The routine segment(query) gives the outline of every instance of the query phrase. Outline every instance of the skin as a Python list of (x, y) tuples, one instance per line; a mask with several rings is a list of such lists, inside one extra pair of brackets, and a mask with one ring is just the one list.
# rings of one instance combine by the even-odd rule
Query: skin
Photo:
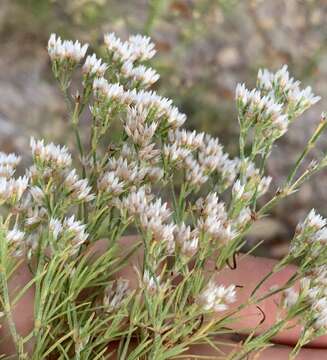
[[(237, 292), (237, 301), (233, 306), (237, 305), (246, 301), (255, 286), (265, 274), (269, 272), (275, 264), (274, 260), (243, 255), (238, 258), (236, 270), (226, 269), (216, 274), (213, 265), (209, 263), (207, 271), (213, 273), (217, 282), (227, 285), (232, 284), (241, 285)], [(299, 327), (294, 326), (282, 332), (273, 339), (277, 345), (272, 348), (267, 349), (257, 354), (253, 354), (249, 359), (258, 360), (287, 360), (292, 347), (297, 341), (300, 331)], [(34, 289), (30, 288), (13, 309), (13, 314), (17, 330), (22, 336), (26, 336), (33, 328), (33, 311)], [(230, 351), (235, 349), (238, 344), (234, 339), (223, 339), (225, 343), (230, 343), (220, 348), (224, 353), (218, 352), (206, 345), (194, 345), (185, 354), (185, 359), (194, 359), (198, 356), (209, 356), (213, 359), (224, 359)], [(320, 360), (327, 357), (327, 335), (317, 339), (306, 348), (301, 350), (297, 360)], [(240, 320), (233, 325), (236, 332), (241, 328), (249, 328), (260, 324), (263, 316), (256, 307), (249, 307), (241, 313)], [(276, 303), (280, 295), (275, 296), (262, 302), (260, 306), (265, 314), (265, 321), (257, 328), (259, 333), (272, 326), (275, 321), (277, 308)], [(9, 287), (12, 294), (18, 289), (22, 288), (32, 277), (27, 266), (24, 262), (12, 276)], [(273, 286), (284, 284), (297, 268), (290, 266), (272, 277), (259, 289), (258, 295), (263, 294)], [(138, 287), (137, 276), (133, 267), (140, 264), (140, 254), (136, 254), (131, 260), (128, 266), (120, 271), (116, 276), (129, 279), (131, 287)], [(7, 339), (0, 343), (0, 353), (12, 354), (14, 350), (6, 322), (0, 328), (0, 339)], [(120, 243), (122, 252), (126, 250), (137, 239), (131, 236), (122, 238)], [(89, 251), (96, 254), (102, 253), (106, 246), (104, 241), (98, 241)], [(34, 344), (28, 343), (26, 350), (31, 351)], [(115, 350), (115, 344), (110, 344), (110, 351)], [(187, 355), (192, 354), (192, 358)]]

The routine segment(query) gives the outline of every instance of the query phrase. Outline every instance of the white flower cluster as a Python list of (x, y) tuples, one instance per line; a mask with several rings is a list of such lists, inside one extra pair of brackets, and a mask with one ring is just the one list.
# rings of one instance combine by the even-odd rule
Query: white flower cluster
[(132, 62), (130, 61), (126, 61), (122, 66), (121, 70), (123, 75), (127, 78), (131, 79), (131, 80), (135, 81), (137, 86), (140, 85), (145, 88), (152, 86), (155, 83), (159, 80), (160, 76), (155, 70), (151, 68), (147, 68), (146, 66), (142, 65), (134, 66)]
[(167, 203), (162, 203), (161, 197), (153, 202), (144, 188), (141, 188), (136, 191), (129, 193), (122, 201), (122, 209), (131, 215), (138, 218), (142, 229), (146, 233), (150, 233), (152, 237), (153, 241), (166, 244), (166, 247), (169, 254), (173, 253), (175, 249), (175, 240), (174, 236), (175, 224), (170, 222), (171, 211), (167, 208)]
[(35, 140), (32, 136), (30, 143), (31, 148), (33, 157), (37, 163), (43, 166), (47, 166), (53, 169), (60, 169), (68, 167), (72, 164), (72, 160), (71, 155), (68, 151), (67, 146), (60, 146), (53, 143), (45, 144), (44, 140)]
[(52, 61), (56, 60), (63, 61), (67, 60), (73, 63), (79, 63), (85, 55), (88, 48), (88, 43), (82, 46), (78, 40), (74, 42), (69, 40), (62, 41), (61, 38), (56, 36), (56, 34), (51, 34), (48, 43), (48, 52)]
[(236, 98), (240, 113), (240, 120), (246, 127), (253, 126), (263, 131), (266, 137), (272, 137), (276, 139), (281, 136), (287, 131), (289, 123), (318, 101), (320, 100), (320, 96), (314, 96), (310, 87), (300, 90), (300, 81), (296, 81), (289, 75), (286, 64), (274, 74), (265, 69), (259, 69), (257, 81), (258, 89), (248, 90), (244, 84), (238, 84), (236, 88)]
[(326, 228), (327, 221), (313, 209), (312, 209), (303, 222), (299, 223), (296, 229), (295, 234), (290, 246), (290, 253), (294, 256), (298, 256), (309, 255), (316, 258), (325, 254), (324, 250), (326, 246), (327, 240), (327, 226)]
[(236, 235), (236, 232), (231, 222), (228, 218), (224, 202), (219, 202), (217, 193), (209, 193), (206, 198), (199, 198), (196, 203), (196, 206), (198, 214), (198, 225), (199, 230), (210, 236), (212, 238), (222, 244), (227, 243), (233, 239)]
[(2, 204), (6, 202), (15, 203), (17, 203), (21, 198), (28, 186), (29, 180), (27, 176), (23, 176), (16, 179), (15, 178), (11, 178), (7, 179), (6, 177), (0, 177), (0, 203)]
[(64, 184), (65, 188), (68, 192), (68, 196), (70, 196), (74, 199), (81, 201), (88, 202), (94, 199), (95, 195), (91, 193), (92, 189), (88, 184), (88, 180), (86, 179), (80, 179), (75, 169), (73, 169), (65, 176), (64, 177)]
[(287, 65), (285, 65), (275, 73), (272, 73), (266, 69), (260, 69), (258, 73), (258, 87), (266, 92), (274, 92), (277, 96), (281, 96), (283, 102), (287, 102), (292, 109), (298, 116), (302, 113), (307, 109), (316, 103), (321, 99), (320, 96), (315, 96), (312, 91), (311, 87), (309, 86), (304, 89), (300, 89), (300, 81), (296, 81), (289, 74)]
[(181, 127), (186, 120), (186, 115), (180, 112), (176, 107), (172, 105), (172, 101), (166, 98), (164, 98), (151, 91), (140, 90), (138, 91), (134, 89), (130, 90), (125, 90), (123, 86), (119, 83), (109, 83), (105, 78), (101, 77), (102, 78), (96, 78), (93, 83), (93, 89), (94, 95), (100, 105), (103, 101), (105, 103), (105, 107), (111, 104), (112, 100), (121, 105), (132, 105), (136, 108), (142, 108), (155, 113), (156, 120), (168, 124), (168, 126), (174, 129)]
[(262, 96), (259, 90), (255, 89), (250, 91), (246, 89), (245, 84), (238, 84), (236, 88), (236, 100), (242, 112), (241, 119), (244, 123), (255, 124), (265, 130), (267, 138), (269, 136), (281, 137), (287, 130), (289, 122), (288, 115), (283, 113), (283, 105), (276, 102), (276, 101), (270, 94), (268, 95)]
[(236, 300), (236, 296), (235, 285), (230, 285), (227, 287), (218, 284), (212, 280), (206, 285), (206, 286), (201, 293), (198, 298), (198, 302), (204, 309), (206, 311), (220, 312), (228, 310), (230, 304), (234, 303)]
[(103, 192), (114, 196), (114, 197), (118, 196), (123, 193), (124, 189), (124, 182), (120, 180), (115, 171), (107, 171), (99, 178), (98, 183), (98, 189)]
[(268, 190), (272, 180), (271, 176), (264, 176), (260, 175), (260, 171), (255, 166), (255, 164), (247, 159), (245, 159), (243, 166), (243, 177), (242, 182), (237, 180), (234, 184), (234, 196), (237, 198), (241, 198), (244, 200), (250, 200), (255, 191), (258, 198), (263, 195), (268, 191)]
[(102, 59), (97, 59), (96, 54), (91, 55), (87, 56), (87, 57), (84, 64), (82, 69), (84, 73), (93, 76), (99, 77), (103, 77), (108, 67), (107, 63), (102, 63)]
[[(148, 182), (155, 183), (161, 179), (163, 175), (163, 171), (161, 168), (153, 166), (152, 165), (148, 166), (138, 163), (137, 158), (127, 159), (121, 156), (119, 157), (110, 159), (108, 163), (108, 171), (115, 175), (110, 175), (116, 177), (120, 183), (119, 187), (124, 185), (129, 186), (141, 186)], [(150, 148), (146, 147), (143, 151), (139, 153), (139, 159), (153, 161), (154, 161), (157, 154), (157, 151)], [(106, 179), (101, 177), (99, 185), (103, 185), (102, 189), (106, 188), (105, 187), (105, 182), (101, 182)], [(150, 149), (149, 153), (145, 152)]]
[(71, 249), (70, 255), (76, 255), (78, 252), (81, 246), (87, 239), (89, 235), (86, 231), (86, 225), (80, 221), (76, 220), (74, 214), (70, 217), (66, 217), (62, 223), (59, 219), (51, 218), (49, 224), (49, 230), (54, 240), (53, 245), (59, 244), (58, 239), (60, 238), (70, 245)]
[(128, 60), (133, 62), (138, 61), (143, 61), (151, 59), (156, 53), (154, 45), (149, 37), (138, 35), (130, 36), (128, 40), (124, 42), (120, 39), (116, 37), (115, 33), (109, 33), (104, 35), (104, 41), (108, 51), (110, 52), (114, 60), (123, 62)]
[(121, 39), (117, 38), (114, 33), (109, 33), (104, 36), (104, 41), (108, 51), (113, 60), (121, 64), (120, 71), (122, 76), (133, 81), (136, 87), (140, 86), (146, 88), (154, 84), (160, 77), (156, 71), (139, 63), (151, 59), (155, 54), (155, 50), (154, 45), (149, 37), (138, 35), (129, 37), (128, 41), (123, 42)]
[(197, 228), (192, 230), (190, 226), (186, 226), (185, 223), (183, 223), (175, 227), (175, 237), (176, 245), (177, 243), (180, 247), (180, 251), (182, 255), (188, 258), (194, 256), (198, 249), (199, 243), (199, 231)]
[(160, 290), (160, 277), (154, 274), (150, 273), (150, 271), (149, 270), (145, 270), (143, 276), (143, 283), (145, 287), (150, 294), (154, 294), (158, 291)]
[(223, 152), (223, 148), (217, 139), (213, 138), (207, 134), (188, 131), (178, 129), (174, 130), (170, 130), (168, 136), (168, 143), (163, 146), (163, 154), (167, 161), (175, 166), (185, 169), (186, 179), (192, 186), (197, 187), (203, 185), (209, 178), (209, 176), (217, 174), (223, 187), (227, 187), (231, 185), (235, 179), (239, 171), (239, 158), (230, 159), (228, 154)]
[(10, 154), (6, 154), (0, 151), (0, 203), (2, 204), (6, 202), (16, 203), (20, 200), (28, 185), (29, 180), (26, 176), (20, 177), (16, 179), (13, 176), (15, 172), (16, 168), (22, 158), (12, 153)]
[(0, 177), (11, 178), (14, 174), (17, 166), (20, 162), (21, 161), (21, 157), (13, 153), (8, 154), (1, 152), (0, 153)]
[(127, 94), (124, 90), (123, 86), (118, 83), (110, 84), (108, 82), (105, 78), (101, 77), (102, 78), (96, 78), (93, 83), (93, 87), (94, 93), (96, 98), (102, 97), (102, 99), (104, 98), (108, 101), (114, 101), (118, 102), (125, 103), (128, 98)]
[(111, 312), (116, 310), (119, 309), (128, 296), (130, 292), (129, 285), (129, 281), (121, 278), (120, 278), (116, 281), (110, 282), (106, 287), (104, 293), (103, 302), (103, 306), (106, 312)]
[(146, 123), (149, 115), (149, 110), (141, 107), (129, 107), (127, 110), (127, 118), (124, 127), (126, 133), (132, 140), (136, 144), (142, 147), (148, 146), (152, 140), (158, 126), (157, 122)]

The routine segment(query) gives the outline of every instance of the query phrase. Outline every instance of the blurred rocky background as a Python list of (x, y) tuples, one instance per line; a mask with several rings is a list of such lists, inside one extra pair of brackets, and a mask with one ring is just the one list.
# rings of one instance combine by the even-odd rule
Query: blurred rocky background
[[(115, 31), (123, 38), (132, 33), (138, 32), (149, 34), (157, 44), (158, 54), (152, 64), (161, 73), (161, 79), (157, 87), (160, 93), (173, 98), (188, 116), (188, 127), (207, 131), (218, 136), (229, 151), (236, 156), (238, 131), (234, 102), (234, 90), (237, 82), (246, 82), (250, 88), (255, 85), (256, 74), (259, 67), (278, 68), (286, 62), (293, 76), (301, 80), (304, 85), (312, 85), (315, 93), (321, 95), (323, 100), (300, 119), (280, 141), (273, 153), (267, 172), (273, 177), (275, 190), (283, 180), (319, 120), (321, 111), (326, 110), (327, 88), (327, 0), (320, 0), (120, 0), (0, 0), (0, 150), (20, 152), (28, 160), (28, 141), (30, 134), (61, 142), (72, 140), (65, 114), (65, 103), (51, 75), (46, 48), (47, 40), (51, 32), (55, 32), (65, 38), (79, 39), (93, 45), (93, 51), (101, 45), (103, 32)], [(304, 186), (301, 191), (275, 209), (272, 216), (258, 223), (249, 236), (250, 242), (255, 243), (265, 239), (265, 245), (258, 252), (280, 257), (287, 250), (287, 242), (297, 222), (312, 206), (327, 216), (327, 173), (323, 173)], [(312, 159), (323, 150), (327, 151), (326, 134), (321, 141), (320, 149), (312, 153)]]

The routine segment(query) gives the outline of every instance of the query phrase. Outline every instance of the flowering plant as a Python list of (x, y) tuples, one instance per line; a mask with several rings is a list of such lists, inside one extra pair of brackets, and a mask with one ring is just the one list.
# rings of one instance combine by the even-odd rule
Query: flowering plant
[[(301, 171), (303, 161), (327, 125), (324, 115), (285, 182), (267, 202), (261, 199), (270, 187), (271, 178), (265, 175), (265, 166), (275, 142), (302, 113), (319, 100), (308, 87), (302, 91), (299, 82), (290, 77), (286, 65), (275, 73), (259, 70), (256, 89), (248, 90), (244, 84), (236, 87), (236, 101), (240, 131), (238, 158), (231, 158), (224, 150), (218, 139), (206, 134), (182, 129), (186, 116), (169, 100), (148, 89), (159, 79), (158, 73), (147, 65), (156, 52), (150, 38), (136, 35), (123, 42), (113, 34), (105, 35), (104, 57), (99, 60), (95, 54), (87, 56), (81, 69), (81, 91), (72, 96), (72, 81), (89, 46), (66, 41), (52, 34), (47, 45), (53, 73), (65, 97), (79, 155), (74, 160), (67, 147), (32, 138), (30, 142), (33, 162), (23, 177), (13, 177), (21, 157), (0, 153), (0, 198), (2, 206), (0, 232), (0, 308), (3, 327), (7, 329), (18, 359), (163, 359), (183, 358), (185, 351), (195, 344), (205, 343), (219, 349), (218, 335), (230, 334), (242, 310), (278, 293), (283, 294), (278, 304), (279, 316), (271, 327), (255, 337), (255, 325), (237, 351), (231, 351), (227, 359), (234, 360), (244, 359), (252, 352), (270, 346), (270, 340), (294, 321), (302, 325), (302, 334), (290, 357), (295, 357), (301, 347), (327, 331), (326, 264), (327, 222), (313, 210), (297, 228), (288, 253), (256, 286), (246, 301), (235, 305), (240, 289), (236, 284), (220, 284), (210, 269), (220, 272), (233, 261), (245, 244), (245, 236), (254, 221), (265, 216), (276, 203), (298, 190), (301, 185), (327, 164), (327, 157), (323, 156)], [(27, 335), (19, 331), (14, 313), (15, 307), (31, 289), (34, 295), (33, 325)], [(260, 289), (268, 278), (295, 261), (300, 265), (285, 284), (262, 293)], [(30, 278), (21, 289), (11, 286), (12, 278), (21, 266), (28, 266)], [(80, 140), (80, 116), (89, 116), (91, 125), (88, 147)], [(118, 274), (131, 264), (132, 283)], [(121, 239), (130, 232), (137, 234), (127, 245)], [(112, 125), (119, 129), (119, 136), (111, 137)], [(110, 344), (119, 344), (116, 353), (110, 352)]]

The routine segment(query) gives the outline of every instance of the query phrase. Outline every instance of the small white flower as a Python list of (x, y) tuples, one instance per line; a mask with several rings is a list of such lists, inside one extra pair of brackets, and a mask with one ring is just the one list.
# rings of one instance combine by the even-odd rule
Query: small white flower
[(124, 182), (120, 181), (120, 179), (115, 175), (117, 174), (113, 171), (108, 171), (110, 172), (106, 172), (99, 180), (98, 183), (98, 187), (100, 191), (103, 191), (109, 194), (114, 194), (112, 195), (117, 196), (119, 195), (123, 192), (124, 186)]
[(157, 276), (152, 274), (147, 270), (145, 270), (143, 276), (143, 283), (145, 286), (145, 287), (150, 294), (156, 293), (160, 288), (160, 278)]
[(190, 226), (186, 226), (183, 222), (181, 225), (175, 228), (175, 241), (180, 245), (181, 251), (182, 254), (188, 257), (190, 257), (194, 255), (198, 249), (199, 239), (198, 235), (199, 235), (198, 229), (191, 230)]
[(211, 280), (204, 289), (200, 295), (198, 299), (199, 303), (206, 311), (210, 311), (219, 312), (224, 311), (228, 309), (228, 305), (236, 301), (236, 296), (235, 285), (230, 285), (227, 287), (220, 285), (216, 284), (215, 282)]
[(235, 219), (233, 225), (237, 227), (237, 228), (242, 227), (248, 223), (251, 219), (251, 209), (249, 207), (243, 208), (239, 214), (236, 220)]
[(106, 79), (102, 78), (96, 78), (93, 83), (93, 88), (95, 96), (98, 97), (99, 94), (104, 97), (109, 101), (113, 101), (112, 100), (124, 103), (125, 101), (126, 94), (124, 90), (123, 86), (118, 83), (110, 84)]
[(16, 179), (12, 178), (8, 179), (3, 177), (0, 177), (0, 200), (3, 202), (9, 201), (14, 202), (18, 202), (27, 188), (29, 180), (28, 177), (24, 176)]
[(234, 199), (241, 199), (243, 195), (245, 189), (245, 185), (241, 183), (242, 182), (238, 179), (234, 184), (232, 190), (232, 194)]
[(321, 215), (316, 213), (315, 209), (312, 209), (308, 215), (304, 222), (305, 224), (306, 225), (314, 228), (317, 230), (318, 230), (325, 226), (327, 222)]
[(111, 282), (106, 288), (104, 292), (103, 304), (105, 308), (106, 311), (112, 311), (118, 309), (122, 304), (129, 294), (130, 292), (129, 285), (129, 281), (121, 278), (114, 282), (116, 283)]
[(186, 119), (186, 115), (182, 113), (180, 113), (178, 109), (175, 107), (171, 107), (167, 109), (167, 115), (168, 123), (171, 127), (175, 129), (180, 127), (185, 123)]
[(49, 224), (49, 229), (53, 236), (54, 240), (57, 240), (59, 236), (62, 232), (63, 230), (63, 226), (59, 219), (51, 218)]
[(133, 53), (128, 42), (122, 42), (119, 38), (118, 39), (114, 33), (108, 33), (104, 35), (104, 41), (107, 48), (109, 52), (111, 52), (115, 61), (121, 61), (123, 62), (134, 58)]
[(191, 131), (177, 129), (175, 130), (170, 130), (168, 134), (168, 138), (170, 143), (174, 143), (178, 146), (190, 148), (193, 151), (203, 146), (204, 137), (204, 133), (198, 133), (195, 131), (191, 132)]
[(0, 165), (3, 166), (9, 166), (13, 168), (17, 167), (21, 160), (21, 157), (13, 153), (8, 154), (1, 152), (0, 153)]
[(97, 76), (98, 77), (103, 77), (108, 67), (107, 63), (102, 63), (102, 59), (97, 59), (95, 54), (91, 55), (93, 56), (88, 55), (86, 59), (82, 69), (84, 73)]
[(208, 176), (205, 173), (203, 168), (199, 164), (192, 156), (188, 156), (185, 160), (185, 164), (186, 170), (185, 178), (188, 183), (195, 187), (202, 186), (208, 180)]
[(260, 196), (264, 194), (268, 191), (270, 184), (272, 180), (273, 179), (270, 176), (266, 177), (262, 177), (258, 186), (257, 192), (258, 190), (258, 195)]
[(164, 145), (163, 152), (164, 156), (166, 157), (168, 161), (172, 162), (176, 162), (185, 161), (188, 156), (189, 156), (191, 152), (189, 149), (185, 149), (180, 147), (176, 144), (171, 144), (173, 145)]
[(48, 43), (48, 52), (51, 60), (70, 60), (76, 63), (80, 62), (85, 55), (88, 47), (88, 43), (82, 46), (79, 41), (72, 42), (74, 41), (62, 41), (60, 37), (56, 38), (56, 34), (51, 34)]
[(72, 216), (64, 219), (63, 224), (63, 226), (66, 236), (68, 236), (71, 242), (72, 246), (72, 254), (76, 254), (78, 251), (80, 247), (87, 239), (89, 235), (85, 230), (86, 230), (86, 225), (81, 222), (82, 221), (75, 220), (75, 216), (74, 215)]
[(73, 169), (65, 176), (64, 180), (64, 184), (65, 188), (69, 191), (69, 195), (73, 198), (79, 201), (83, 201), (88, 202), (94, 199), (95, 195), (91, 193), (92, 189), (89, 185), (87, 179), (79, 179), (75, 169)]
[(55, 168), (53, 169), (59, 168), (63, 168), (71, 166), (72, 160), (71, 156), (67, 148), (68, 147), (56, 145), (52, 143), (45, 145), (43, 140), (36, 140), (32, 137), (30, 141), (31, 151), (32, 149), (32, 154), (36, 161), (40, 161), (44, 165), (46, 165)]
[(17, 228), (16, 227), (7, 232), (6, 238), (9, 243), (15, 243), (19, 244), (20, 243), (24, 240), (25, 234), (25, 233), (21, 231)]
[(144, 65), (141, 65), (134, 67), (132, 62), (128, 61), (123, 64), (122, 69), (122, 73), (128, 78), (130, 78), (139, 83), (143, 86), (145, 87), (149, 87), (159, 80), (160, 76), (154, 69), (145, 67)]
[(136, 60), (143, 61), (151, 59), (155, 54), (156, 53), (155, 46), (151, 41), (151, 38), (147, 37), (148, 36), (136, 35), (132, 35), (134, 36), (130, 36), (128, 41), (130, 49), (131, 49), (132, 55), (133, 60)]

